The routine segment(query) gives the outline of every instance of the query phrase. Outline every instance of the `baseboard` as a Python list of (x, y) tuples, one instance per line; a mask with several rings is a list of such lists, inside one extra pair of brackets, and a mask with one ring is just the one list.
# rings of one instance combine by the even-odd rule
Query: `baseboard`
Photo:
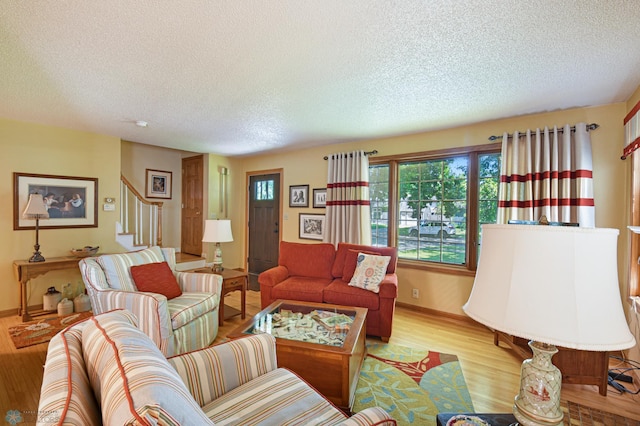
[[(16, 307), (16, 308), (0, 311), (0, 317), (3, 317), (18, 316), (22, 315), (19, 312), (19, 308)], [(43, 304), (38, 304), (40, 305), (32, 305), (28, 307), (29, 312), (34, 312), (41, 311), (43, 308)]]
[(471, 325), (479, 325), (476, 321), (465, 315), (459, 315), (451, 313), (409, 304), (396, 301), (396, 306), (404, 308), (411, 310), (415, 312), (419, 312), (444, 318), (445, 319), (460, 323)]

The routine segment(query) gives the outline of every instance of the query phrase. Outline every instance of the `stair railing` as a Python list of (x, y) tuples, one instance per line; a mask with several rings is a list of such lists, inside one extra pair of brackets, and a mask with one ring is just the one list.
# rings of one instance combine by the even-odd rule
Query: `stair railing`
[(121, 197), (120, 220), (124, 233), (133, 235), (135, 245), (144, 246), (144, 245), (151, 246), (155, 245), (162, 246), (162, 210), (163, 202), (149, 201), (145, 199), (125, 177), (121, 174), (120, 195)]

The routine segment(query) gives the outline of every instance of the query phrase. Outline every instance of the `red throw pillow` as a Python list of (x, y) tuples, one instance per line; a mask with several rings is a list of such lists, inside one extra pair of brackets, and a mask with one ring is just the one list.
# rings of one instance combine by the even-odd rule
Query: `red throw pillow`
[(131, 276), (138, 290), (138, 291), (155, 293), (165, 295), (167, 299), (171, 299), (180, 296), (182, 292), (167, 262), (149, 263), (130, 267)]
[(370, 255), (380, 255), (380, 253), (359, 250), (349, 249), (345, 256), (345, 262), (343, 270), (342, 279), (345, 282), (350, 282), (352, 278), (357, 266), (357, 262), (358, 254), (362, 253)]

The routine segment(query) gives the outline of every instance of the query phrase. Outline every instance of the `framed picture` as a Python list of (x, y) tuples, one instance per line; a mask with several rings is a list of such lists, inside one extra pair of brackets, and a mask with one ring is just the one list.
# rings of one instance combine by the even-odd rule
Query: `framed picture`
[(299, 213), (299, 238), (303, 239), (322, 240), (324, 231), (325, 223), (325, 214), (307, 214)]
[(146, 169), (146, 176), (145, 189), (146, 187), (145, 197), (149, 198), (172, 199), (172, 171), (165, 171)]
[(14, 230), (35, 229), (35, 219), (23, 218), (23, 214), (29, 199), (30, 194), (38, 193), (43, 195), (45, 206), (49, 215), (49, 219), (41, 219), (38, 226), (43, 229), (66, 228), (79, 228), (98, 227), (98, 178), (92, 178), (21, 173), (14, 172), (14, 197), (13, 208)]
[(309, 193), (309, 185), (291, 185), (289, 188), (289, 207), (309, 207), (308, 191)]
[(326, 207), (326, 201), (327, 189), (325, 188), (321, 188), (317, 189), (313, 189), (313, 208), (322, 208)]

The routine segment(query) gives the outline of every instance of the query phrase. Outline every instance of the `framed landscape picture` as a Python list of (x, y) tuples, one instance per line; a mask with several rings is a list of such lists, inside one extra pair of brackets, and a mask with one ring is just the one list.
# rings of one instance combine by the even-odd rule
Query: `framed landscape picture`
[(309, 185), (291, 185), (289, 188), (289, 207), (309, 207)]
[(146, 190), (145, 195), (146, 198), (151, 198), (172, 199), (172, 171), (165, 171), (146, 169), (146, 181), (145, 186)]
[(317, 189), (313, 189), (313, 208), (324, 208), (326, 207), (326, 203), (327, 189), (325, 188), (321, 188)]
[(93, 178), (19, 173), (14, 174), (14, 193), (13, 208), (14, 230), (35, 229), (35, 219), (23, 218), (23, 213), (26, 207), (30, 194), (38, 193), (42, 195), (49, 218), (40, 220), (39, 229), (69, 228), (98, 227), (98, 178)]
[(323, 237), (325, 225), (325, 214), (309, 214), (299, 213), (299, 238), (302, 239), (323, 240)]

